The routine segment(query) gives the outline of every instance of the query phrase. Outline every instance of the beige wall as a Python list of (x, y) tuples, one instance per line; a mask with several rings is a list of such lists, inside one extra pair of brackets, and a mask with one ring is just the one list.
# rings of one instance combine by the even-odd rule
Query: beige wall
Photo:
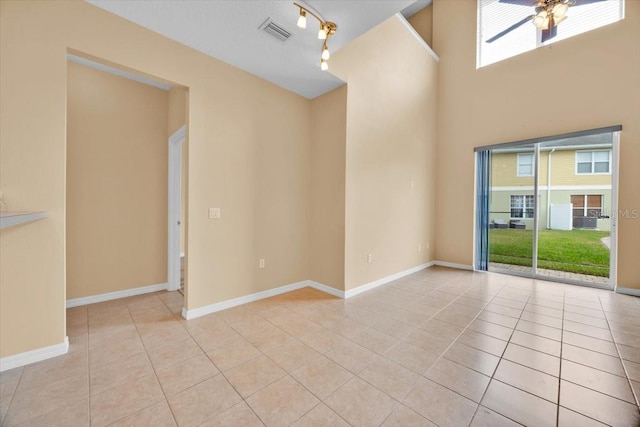
[[(394, 16), (368, 32), (333, 55), (330, 66), (333, 73), (348, 83), (346, 169), (345, 289), (348, 290), (432, 260), (435, 192), (435, 152), (437, 63), (411, 31), (403, 17)], [(373, 263), (367, 263), (367, 254), (373, 254)], [(422, 251), (418, 252), (418, 244), (422, 245)]]
[(345, 174), (347, 99), (347, 85), (311, 100), (311, 187), (310, 236), (311, 242), (309, 270), (311, 280), (333, 287), (339, 290), (344, 290), (345, 234)]
[(433, 6), (429, 5), (407, 19), (408, 21), (414, 28), (422, 38), (426, 41), (429, 46), (432, 46), (433, 12)]
[[(620, 124), (624, 127), (621, 138), (619, 209), (640, 210), (640, 142), (640, 47), (640, 1), (626, 1), (626, 18), (622, 21), (543, 48), (476, 70), (476, 1), (435, 0), (433, 7), (433, 31), (434, 49), (440, 56), (439, 102), (437, 179), (439, 186), (437, 210), (436, 259), (469, 265), (473, 264), (474, 184), (474, 147)], [(618, 285), (630, 288), (640, 288), (640, 265), (637, 261), (640, 250), (640, 219), (619, 218)], [(535, 95), (534, 88), (546, 81), (546, 76), (553, 76), (558, 88), (552, 97)]]
[[(0, 246), (0, 355), (5, 356), (63, 342), (65, 331), (65, 185), (67, 49), (85, 53), (129, 69), (167, 80), (189, 88), (189, 124), (188, 277), (187, 309), (194, 308), (307, 279), (308, 255), (310, 124), (310, 101), (83, 2), (1, 1), (0, 6), (0, 85), (2, 89), (0, 127), (0, 181), (10, 209), (48, 210), (48, 219), (2, 231)], [(221, 220), (208, 220), (208, 207), (221, 207)], [(267, 259), (267, 268), (258, 271), (258, 257)]]
[(67, 85), (67, 208), (66, 215), (67, 299), (89, 296), (167, 282), (167, 145), (168, 95), (167, 91), (71, 62), (69, 62)]

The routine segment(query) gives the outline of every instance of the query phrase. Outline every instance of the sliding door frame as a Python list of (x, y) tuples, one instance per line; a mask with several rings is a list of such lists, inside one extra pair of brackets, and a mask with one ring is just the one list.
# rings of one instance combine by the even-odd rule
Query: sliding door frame
[[(490, 167), (491, 161), (480, 162), (481, 156), (486, 156), (485, 152), (501, 148), (515, 148), (534, 145), (534, 208), (532, 254), (532, 270), (530, 274), (522, 272), (506, 270), (498, 270), (497, 272), (518, 276), (598, 288), (616, 291), (617, 285), (617, 246), (618, 202), (619, 148), (621, 125), (613, 126), (544, 137), (490, 145), (475, 148), (476, 156), (476, 216), (475, 269), (479, 271), (488, 271), (488, 254), (489, 246), (488, 241), (481, 244), (478, 240), (479, 236), (485, 235), (488, 231), (488, 204), (485, 199), (490, 191), (490, 179), (486, 179), (486, 171), (479, 170), (482, 166)], [(610, 268), (608, 285), (603, 285), (537, 274), (538, 257), (539, 221), (539, 167), (540, 147), (541, 143), (562, 139), (599, 134), (612, 133), (611, 175), (610, 250)], [(487, 212), (480, 212), (485, 208)], [(481, 228), (486, 226), (487, 230)]]

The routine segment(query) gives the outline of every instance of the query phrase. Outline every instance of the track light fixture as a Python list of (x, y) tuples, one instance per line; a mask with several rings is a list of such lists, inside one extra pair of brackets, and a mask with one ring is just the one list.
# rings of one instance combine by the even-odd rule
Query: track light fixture
[(302, 29), (306, 29), (306, 19), (308, 14), (314, 17), (319, 23), (318, 39), (324, 41), (322, 46), (320, 68), (325, 72), (328, 68), (328, 61), (330, 57), (330, 52), (328, 48), (327, 42), (330, 36), (332, 36), (337, 31), (337, 25), (330, 21), (325, 20), (312, 11), (298, 3), (294, 2), (294, 5), (299, 8), (299, 15), (297, 23), (297, 26)]

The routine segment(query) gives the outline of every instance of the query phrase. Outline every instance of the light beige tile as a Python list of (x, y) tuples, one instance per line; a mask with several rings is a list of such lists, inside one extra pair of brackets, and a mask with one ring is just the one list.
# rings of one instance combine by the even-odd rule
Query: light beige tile
[(618, 344), (618, 348), (620, 352), (622, 359), (632, 361), (636, 363), (640, 363), (640, 351), (636, 348), (620, 344)]
[(175, 395), (168, 397), (169, 404), (173, 414), (179, 426), (184, 427), (196, 426), (222, 413), (242, 400), (238, 394), (222, 375), (217, 376), (185, 390)]
[[(638, 363), (626, 360), (625, 362), (624, 360), (624, 365), (628, 374), (629, 378), (634, 381), (640, 381), (640, 363)], [(637, 350), (640, 352), (640, 349)]]
[(393, 319), (387, 318), (382, 316), (378, 316), (378, 321), (371, 327), (388, 335), (401, 339), (405, 338), (415, 330), (415, 327), (401, 322)]
[(455, 341), (455, 337), (447, 336), (439, 336), (433, 335), (422, 330), (418, 329), (408, 336), (404, 341), (425, 351), (435, 354), (440, 355), (445, 352), (450, 345)]
[(376, 357), (366, 369), (359, 373), (359, 377), (363, 379), (396, 400), (400, 401), (408, 394), (420, 378), (418, 374), (388, 359), (381, 357)]
[(363, 370), (370, 362), (376, 354), (372, 351), (350, 341), (346, 341), (338, 345), (324, 355), (344, 367), (346, 369), (356, 374)]
[(526, 332), (530, 334), (539, 336), (557, 341), (561, 341), (562, 335), (562, 331), (563, 330), (548, 326), (538, 323), (531, 322), (524, 320), (520, 320), (516, 326), (516, 330)]
[(520, 364), (556, 377), (559, 377), (560, 365), (560, 358), (515, 344), (510, 343), (507, 348), (503, 357), (507, 360)]
[(559, 410), (558, 421), (558, 427), (574, 427), (578, 426), (583, 427), (602, 427), (607, 426), (593, 419), (560, 406)]
[[(480, 350), (497, 356), (501, 356), (508, 342), (469, 330), (466, 330), (457, 341)], [(517, 332), (514, 332), (514, 337), (515, 335)]]
[(559, 357), (561, 352), (561, 343), (557, 341), (520, 331), (516, 329), (510, 342), (530, 349), (549, 354), (556, 357)]
[(322, 356), (313, 360), (307, 364), (294, 371), (291, 375), (319, 398), (323, 399), (332, 393), (352, 378), (353, 374), (348, 371), (326, 357)]
[(91, 420), (92, 426), (105, 426), (137, 412), (146, 407), (163, 400), (164, 396), (154, 374), (146, 377), (117, 386), (97, 395), (91, 396), (90, 402)]
[(479, 350), (461, 343), (455, 342), (443, 356), (445, 358), (466, 367), (474, 370), (488, 376), (492, 376), (499, 362), (500, 358), (491, 354)]
[(225, 427), (229, 426), (248, 427), (260, 427), (264, 425), (255, 414), (247, 405), (244, 401), (242, 401), (218, 415), (201, 424), (199, 427)]
[(433, 381), (450, 389), (475, 402), (479, 402), (484, 392), (490, 381), (489, 377), (446, 359), (442, 358), (428, 370), (425, 376)]
[(559, 380), (558, 378), (513, 362), (503, 359), (498, 366), (494, 378), (502, 382), (548, 400), (554, 403), (558, 403), (558, 394)]
[(170, 343), (158, 346), (148, 350), (149, 357), (155, 369), (160, 369), (164, 367), (172, 365), (194, 357), (203, 354), (201, 349), (191, 337), (176, 343)]
[(578, 385), (562, 380), (560, 390), (560, 404), (565, 407), (571, 410), (609, 425), (614, 426), (635, 426), (640, 424), (640, 415), (637, 406)]
[(156, 373), (162, 388), (167, 396), (173, 395), (194, 385), (202, 382), (217, 375), (219, 371), (206, 355), (202, 354), (192, 358), (157, 370)]
[(282, 330), (276, 327), (268, 329), (268, 332), (259, 332), (251, 333), (246, 335), (247, 340), (262, 352), (266, 352), (270, 350), (290, 344), (296, 341), (296, 339)]
[(521, 425), (489, 409), (482, 406), (479, 406), (473, 419), (469, 427), (516, 427)]
[(513, 317), (487, 311), (483, 311), (477, 318), (485, 321), (500, 325), (501, 326), (510, 328), (514, 329), (519, 319)]
[(138, 336), (118, 342), (113, 342), (100, 346), (89, 349), (89, 365), (90, 369), (95, 369), (104, 365), (124, 360), (136, 355), (145, 351), (142, 341)]
[(256, 393), (246, 400), (247, 403), (264, 423), (267, 426), (288, 426), (310, 410), (319, 403), (319, 400), (310, 393), (301, 385), (289, 376), (285, 376), (276, 382)]
[(497, 338), (505, 341), (509, 340), (512, 333), (513, 333), (513, 329), (509, 328), (489, 322), (480, 319), (476, 319), (469, 325), (469, 329), (473, 330), (477, 332)]
[(78, 351), (71, 351), (67, 354), (29, 365), (24, 368), (17, 391), (23, 391), (38, 387), (67, 378), (70, 376), (87, 375), (88, 371), (88, 356), (86, 350), (84, 349)]
[(128, 340), (134, 338), (139, 338), (139, 335), (135, 325), (132, 321), (127, 321), (123, 323), (118, 323), (108, 324), (96, 330), (92, 330), (89, 334), (89, 348), (93, 349), (94, 348), (112, 344), (113, 343)]
[(325, 354), (337, 346), (346, 342), (345, 338), (323, 328), (324, 329), (309, 332), (300, 336), (300, 340), (320, 353)]
[(156, 404), (148, 407), (136, 413), (121, 419), (110, 426), (116, 427), (140, 427), (144, 426), (163, 427), (172, 427), (176, 426), (175, 421), (166, 401), (164, 400)]
[(21, 367), (0, 373), (0, 426), (8, 410), (9, 405), (12, 399), (17, 386), (23, 372), (24, 368)]
[(381, 355), (400, 341), (396, 338), (379, 331), (369, 328), (351, 338), (352, 341)]
[(217, 347), (207, 352), (207, 356), (214, 362), (217, 368), (224, 372), (234, 367), (261, 355), (262, 353), (250, 343), (241, 337), (240, 339), (232, 341), (231, 343)]
[(206, 323), (202, 322), (196, 326), (188, 327), (189, 323), (200, 319), (191, 320), (187, 322), (187, 328), (190, 329), (193, 338), (204, 351), (209, 351), (221, 346), (227, 345), (242, 338), (241, 336), (228, 325), (217, 318), (206, 316)]
[(183, 341), (190, 337), (190, 335), (184, 327), (175, 321), (171, 321), (169, 322), (164, 322), (157, 326), (146, 329), (140, 329), (140, 333), (145, 347), (149, 349), (168, 344), (173, 343), (177, 344), (178, 342)]
[(584, 324), (606, 329), (609, 327), (607, 322), (605, 319), (588, 316), (569, 312), (565, 312), (564, 319), (570, 321)]
[(427, 379), (423, 379), (417, 385), (402, 402), (406, 406), (438, 425), (444, 427), (448, 426), (455, 427), (469, 424), (474, 414), (477, 404), (446, 388)]
[(321, 403), (296, 421), (292, 426), (295, 427), (323, 427), (327, 426), (336, 427), (349, 427), (349, 424), (328, 407), (322, 403)]
[(391, 360), (417, 373), (422, 374), (434, 364), (438, 358), (438, 355), (428, 352), (405, 342), (401, 342), (385, 353), (385, 356)]
[(608, 341), (613, 341), (613, 338), (609, 329), (605, 329), (582, 323), (575, 322), (567, 320), (564, 320), (563, 326), (564, 330)]
[(552, 427), (556, 425), (557, 405), (538, 397), (503, 383), (494, 379), (492, 380), (482, 401), (482, 405), (510, 419), (527, 426)]
[(567, 360), (563, 360), (561, 374), (562, 379), (591, 389), (635, 404), (635, 400), (633, 395), (627, 378), (616, 376), (603, 371), (575, 363)]
[(612, 342), (574, 333), (569, 331), (564, 331), (563, 336), (563, 343), (571, 344), (572, 345), (616, 357), (618, 356), (618, 354), (615, 346)]
[(285, 372), (272, 361), (265, 356), (260, 356), (233, 368), (225, 373), (225, 375), (234, 388), (245, 398), (272, 383), (285, 376)]
[(394, 411), (388, 417), (382, 425), (384, 427), (405, 427), (409, 426), (414, 427), (437, 427), (437, 426), (422, 416), (403, 405), (398, 405)]
[(264, 353), (283, 369), (289, 373), (308, 363), (321, 355), (310, 347), (294, 338), (291, 342), (283, 346), (274, 348)]
[(347, 318), (340, 318), (324, 325), (327, 329), (333, 332), (346, 338), (350, 338), (359, 333), (365, 330), (367, 327), (357, 322)]
[(324, 403), (353, 426), (361, 426), (380, 425), (392, 411), (397, 404), (397, 402), (379, 390), (360, 379), (356, 377), (351, 380), (326, 399), (325, 398)]
[(155, 374), (146, 353), (140, 353), (127, 359), (106, 364), (89, 372), (90, 390), (91, 395), (95, 395), (122, 384), (147, 376)]
[(9, 427), (51, 412), (61, 408), (70, 406), (80, 401), (87, 399), (89, 395), (88, 378), (86, 374), (81, 374), (47, 384), (22, 392), (18, 389), (15, 393), (7, 414), (4, 421), (3, 427)]
[(75, 427), (90, 426), (89, 413), (89, 401), (87, 399), (78, 402), (69, 406), (64, 407), (19, 424), (20, 427), (67, 427), (71, 426)]
[(569, 344), (564, 344), (562, 350), (562, 357), (564, 359), (614, 374), (623, 377), (625, 376), (621, 361), (618, 357), (615, 357), (578, 347), (573, 346)]

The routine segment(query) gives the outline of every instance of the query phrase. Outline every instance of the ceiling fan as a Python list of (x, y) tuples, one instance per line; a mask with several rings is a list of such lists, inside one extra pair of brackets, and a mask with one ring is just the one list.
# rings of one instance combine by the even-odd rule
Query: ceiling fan
[(526, 17), (492, 37), (486, 40), (486, 43), (492, 43), (528, 22), (531, 22), (538, 29), (542, 31), (542, 41), (543, 43), (557, 35), (557, 25), (567, 18), (566, 14), (570, 6), (578, 6), (584, 4), (606, 1), (607, 0), (508, 0), (498, 0), (502, 3), (534, 7), (535, 13)]

